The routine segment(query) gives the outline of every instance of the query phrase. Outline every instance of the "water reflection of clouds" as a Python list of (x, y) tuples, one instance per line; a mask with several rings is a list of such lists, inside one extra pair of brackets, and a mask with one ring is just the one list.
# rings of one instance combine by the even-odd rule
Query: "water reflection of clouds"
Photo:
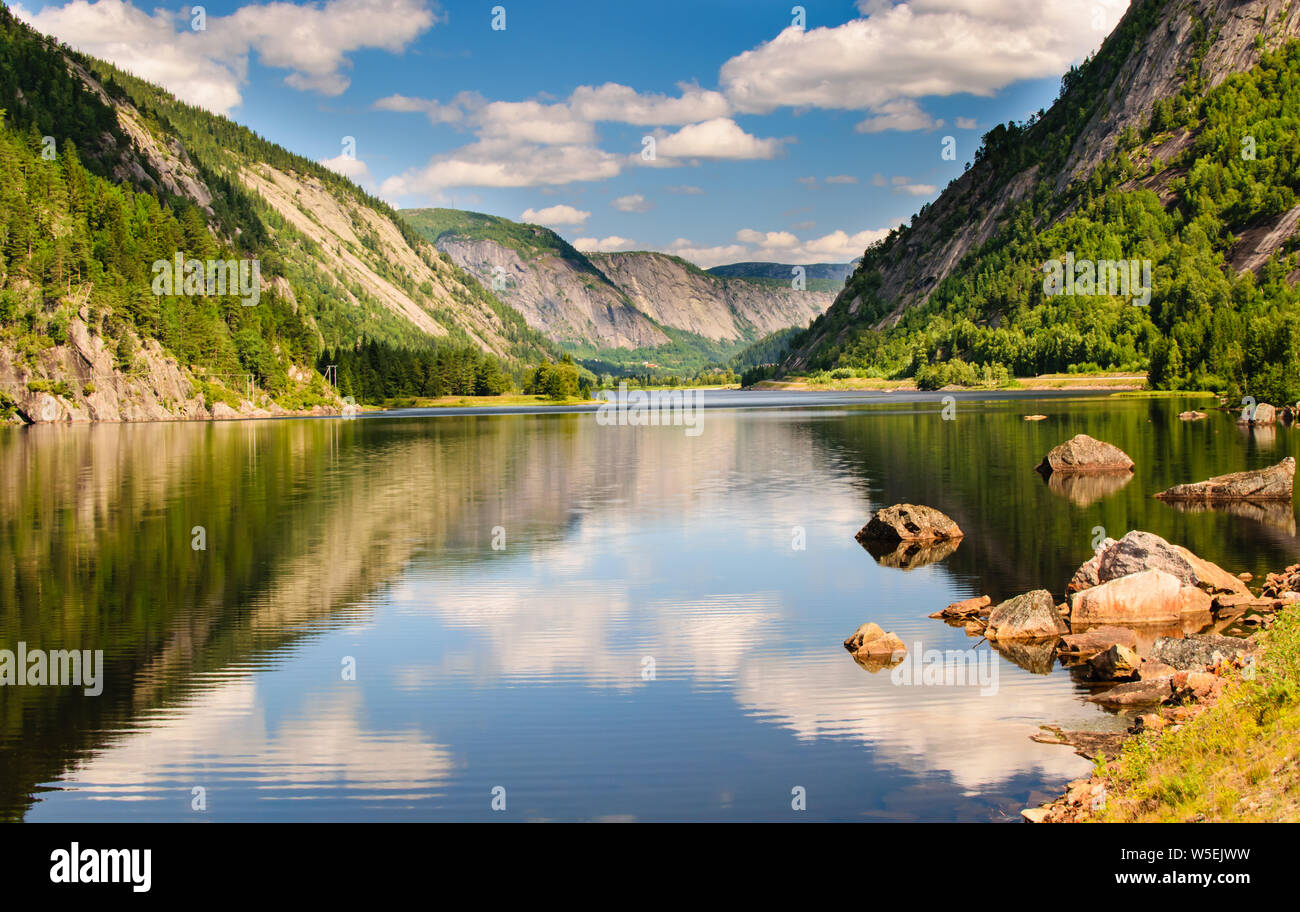
[(467, 674), (483, 685), (523, 678), (541, 687), (578, 680), (588, 686), (632, 691), (650, 684), (641, 678), (642, 658), (654, 657), (657, 679), (680, 679), (713, 690), (728, 689), (745, 714), (778, 724), (803, 741), (843, 737), (867, 743), (878, 755), (906, 767), (946, 771), (961, 788), (978, 792), (1025, 773), (1063, 780), (1086, 773), (1090, 763), (1061, 748), (1037, 745), (1028, 740), (1041, 723), (1085, 716), (1069, 678), (1027, 675), (1000, 659), (1000, 692), (982, 697), (977, 687), (896, 686), (886, 671), (870, 676), (835, 643), (809, 650), (795, 641), (780, 592), (716, 595), (684, 602), (656, 600), (634, 608), (635, 596), (625, 588), (598, 582), (531, 579), (480, 583), (471, 595), (435, 585), (429, 580), (408, 579), (407, 605), (422, 604), (446, 626), (479, 634), (471, 646), (454, 646), (435, 663), (401, 667), (394, 672), (402, 689), (427, 689)]
[(257, 789), (260, 797), (313, 798), (324, 796), (321, 785), (343, 786), (354, 800), (411, 800), (429, 795), (452, 774), (456, 764), (449, 748), (428, 741), (418, 729), (377, 730), (363, 722), (365, 712), (360, 692), (351, 688), (310, 700), (310, 714), (291, 717), (273, 729), (255, 677), (225, 677), (176, 706), (151, 713), (106, 749), (74, 764), (59, 784), (86, 799), (106, 801), (175, 801), (177, 806), (160, 812), (172, 817), (188, 812), (194, 785), (207, 788), (209, 805), (216, 811), (222, 790)]

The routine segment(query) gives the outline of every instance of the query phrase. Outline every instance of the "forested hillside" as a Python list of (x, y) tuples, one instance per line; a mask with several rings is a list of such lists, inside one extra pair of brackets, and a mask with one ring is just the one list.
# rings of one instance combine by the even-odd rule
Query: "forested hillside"
[[(245, 415), (338, 402), (316, 368), (321, 353), (362, 347), (369, 341), (444, 363), (461, 360), (472, 374), (489, 356), (491, 377), (503, 376), (500, 358), (519, 372), (556, 352), (548, 341), (376, 200), (336, 173), (270, 143), (240, 125), (177, 101), (161, 90), (40, 36), (0, 8), (0, 385), (0, 413), (33, 421), (208, 417), (220, 402)], [(156, 264), (179, 256), (185, 261), (257, 264), (260, 283), (253, 307), (238, 296), (155, 286)]]
[[(1057, 104), (1028, 123), (1003, 125), (988, 133), (973, 168), (907, 226), (869, 250), (832, 309), (792, 342), (786, 370), (846, 368), (881, 377), (915, 377), (932, 387), (993, 368), (1020, 375), (1087, 369), (1149, 370), (1152, 386), (1210, 388), (1279, 402), (1300, 399), (1300, 311), (1295, 232), (1300, 174), (1300, 46), (1293, 41), (1296, 14), (1288, 8), (1268, 18), (1269, 4), (1177, 3), (1138, 1), (1096, 57), (1065, 77)], [(1058, 177), (1067, 163), (1092, 157), (1079, 143), (1099, 141), (1084, 128), (1098, 121), (1098, 101), (1115, 106), (1122, 78), (1168, 33), (1188, 36), (1178, 44), (1188, 62), (1178, 75), (1179, 89), (1154, 100), (1141, 120), (1107, 139), (1108, 151), (1095, 166), (1070, 181)], [(1044, 267), (1068, 258), (1080, 265), (1119, 261), (1150, 265), (1150, 296), (1055, 293)], [(989, 215), (964, 206), (977, 180), (1019, 190), (980, 242), (921, 294), (911, 297), (898, 289), (923, 283), (923, 272), (941, 273), (942, 239)], [(1256, 63), (1243, 73), (1212, 72), (1207, 61), (1240, 58), (1242, 48), (1228, 49), (1215, 16), (1228, 13), (1249, 18), (1255, 32), (1245, 47)], [(947, 227), (935, 226), (935, 212), (946, 213)], [(1242, 43), (1239, 21), (1232, 40)]]

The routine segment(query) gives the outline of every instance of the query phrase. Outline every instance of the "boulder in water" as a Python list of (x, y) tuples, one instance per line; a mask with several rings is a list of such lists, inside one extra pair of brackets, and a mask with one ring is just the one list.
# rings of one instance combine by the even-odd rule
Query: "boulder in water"
[(927, 506), (908, 504), (898, 504), (877, 511), (868, 524), (861, 529), (856, 536), (859, 541), (930, 541), (960, 539), (964, 533), (953, 520), (938, 510)]
[(1295, 462), (1293, 457), (1287, 457), (1278, 464), (1264, 469), (1240, 472), (1217, 476), (1201, 482), (1177, 485), (1154, 496), (1159, 499), (1169, 501), (1259, 501), (1278, 500), (1290, 502), (1293, 497)]
[(1053, 448), (1036, 468), (1044, 474), (1055, 473), (1132, 472), (1134, 468), (1133, 460), (1118, 447), (1083, 434), (1079, 434), (1068, 441)]

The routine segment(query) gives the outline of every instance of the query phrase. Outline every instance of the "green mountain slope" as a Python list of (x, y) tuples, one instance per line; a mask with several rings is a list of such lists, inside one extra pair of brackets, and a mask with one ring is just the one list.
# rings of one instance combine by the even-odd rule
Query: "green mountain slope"
[[(1149, 371), (1154, 387), (1210, 387), (1276, 401), (1300, 398), (1300, 378), (1295, 226), (1300, 173), (1300, 51), (1294, 40), (1300, 28), (1296, 10), (1264, 2), (1139, 0), (1092, 60), (1065, 76), (1059, 101), (1028, 123), (1000, 126), (988, 134), (973, 166), (906, 227), (869, 250), (828, 313), (792, 342), (785, 371), (851, 366), (881, 376), (914, 376), (927, 387), (962, 378), (973, 366), (1000, 365), (1018, 374), (1097, 368)], [(1150, 268), (1150, 295), (1104, 294), (1084, 286), (1063, 294), (1044, 268), (1069, 261), (1087, 278), (1110, 262), (1136, 261), (1138, 278)]]
[[(397, 217), (390, 208), (332, 171), (274, 145), (229, 120), (179, 102), (168, 93), (38, 35), (0, 7), (0, 231), (0, 412), (34, 422), (212, 416), (218, 403), (245, 415), (338, 402), (316, 368), (323, 352), (351, 349), (363, 342), (471, 362), (471, 375), (484, 352), (521, 374), (524, 365), (558, 353), (551, 343)], [(186, 260), (257, 263), (261, 283), (250, 307), (231, 294), (193, 294), (203, 286), (157, 286), (157, 265), (179, 257)]]

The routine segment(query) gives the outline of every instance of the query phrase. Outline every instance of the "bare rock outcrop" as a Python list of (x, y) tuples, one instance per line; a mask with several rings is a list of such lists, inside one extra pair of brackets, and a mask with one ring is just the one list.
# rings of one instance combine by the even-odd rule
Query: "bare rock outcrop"
[(1232, 501), (1292, 501), (1295, 470), (1295, 459), (1287, 456), (1276, 465), (1263, 469), (1232, 473), (1214, 477), (1202, 482), (1177, 485), (1155, 495), (1159, 499), (1169, 501), (1202, 501), (1209, 502)]

